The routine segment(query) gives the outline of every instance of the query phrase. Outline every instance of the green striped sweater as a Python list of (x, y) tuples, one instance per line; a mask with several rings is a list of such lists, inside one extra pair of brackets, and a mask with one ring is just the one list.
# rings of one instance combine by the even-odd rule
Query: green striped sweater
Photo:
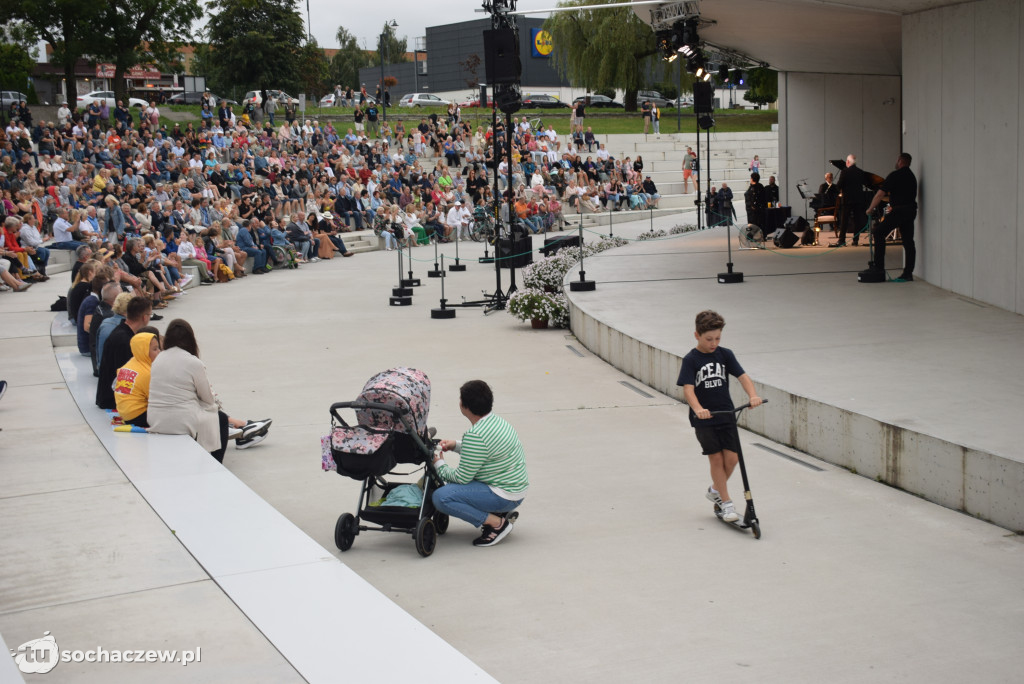
[(482, 418), (465, 433), (457, 448), (460, 458), (458, 467), (454, 468), (441, 461), (438, 465), (438, 472), (445, 482), (464, 484), (474, 480), (487, 484), (500, 496), (515, 500), (523, 498), (529, 485), (524, 452), (516, 431), (507, 421), (491, 412)]

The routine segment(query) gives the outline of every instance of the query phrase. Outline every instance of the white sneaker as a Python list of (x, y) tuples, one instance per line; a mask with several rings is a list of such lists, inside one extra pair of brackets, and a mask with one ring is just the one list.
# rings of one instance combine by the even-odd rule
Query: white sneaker
[(236, 442), (236, 448), (242, 450), (254, 446), (262, 441), (266, 438), (266, 434), (259, 434), (247, 439), (238, 439)]
[(236, 440), (242, 436), (243, 432), (242, 428), (233, 427), (229, 426), (228, 435), (228, 440)]
[(733, 503), (730, 500), (721, 504), (721, 512), (720, 516), (723, 521), (728, 522), (735, 522), (739, 520), (739, 516), (735, 510)]
[(263, 419), (265, 420), (252, 421), (248, 421), (246, 425), (241, 428), (241, 432), (240, 439), (247, 439), (257, 435), (265, 435), (269, 428), (272, 421), (271, 419)]
[(719, 506), (723, 504), (720, 494), (714, 488), (709, 486), (709, 487), (706, 493), (706, 498), (713, 503)]

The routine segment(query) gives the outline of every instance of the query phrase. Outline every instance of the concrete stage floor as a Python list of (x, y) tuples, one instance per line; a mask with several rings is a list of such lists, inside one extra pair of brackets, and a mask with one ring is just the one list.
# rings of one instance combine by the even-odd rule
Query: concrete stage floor
[[(162, 313), (191, 321), (215, 387), (232, 416), (275, 418), (269, 438), (255, 449), (228, 452), (224, 465), (324, 548), (501, 682), (912, 682), (1017, 681), (1024, 620), (1024, 545), (1019, 535), (856, 474), (753, 433), (742, 434), (764, 538), (757, 541), (716, 521), (704, 496), (708, 470), (679, 401), (608, 365), (566, 330), (535, 331), (505, 314), (462, 309), (452, 322), (428, 318), (440, 295), (438, 282), (426, 278), (433, 251), (420, 247), (414, 274), (424, 280), (409, 308), (386, 305), (397, 273), (393, 253), (376, 252), (191, 292)], [(992, 451), (1013, 450), (1022, 426), (1011, 402), (1020, 397), (1020, 319), (920, 284), (857, 285), (854, 274), (866, 259), (865, 249), (807, 259), (764, 253), (735, 254), (749, 281), (741, 286), (718, 285), (712, 278), (724, 267), (723, 241), (712, 232), (632, 245), (586, 263), (599, 288), (580, 306), (649, 342), (685, 352), (694, 313), (716, 307), (728, 320), (724, 338), (757, 381), (903, 420)], [(56, 278), (21, 295), (0, 295), (0, 337), (10, 389), (0, 404), (0, 553), (10, 560), (0, 568), (0, 632), (9, 648), (49, 630), (58, 635), (143, 634), (142, 648), (184, 647), (204, 635), (214, 662), (166, 672), (149, 665), (54, 669), (47, 681), (302, 681), (195, 565), (173, 576), (137, 559), (158, 548), (166, 557), (184, 556), (171, 532), (144, 515), (121, 535), (131, 535), (133, 563), (77, 541), (82, 525), (66, 525), (56, 499), (88, 500), (90, 526), (136, 508), (128, 501), (86, 494), (123, 480), (116, 468), (66, 477), (77, 453), (101, 449), (68, 397), (48, 343), (49, 305), (67, 284)], [(532, 486), (514, 533), (496, 548), (472, 548), (475, 530), (456, 520), (429, 559), (421, 559), (408, 535), (363, 533), (344, 555), (333, 546), (334, 520), (355, 506), (359, 483), (319, 470), (319, 437), (328, 430), (330, 403), (355, 398), (367, 377), (395, 364), (421, 367), (433, 381), (431, 421), (442, 437), (458, 437), (469, 425), (458, 412), (458, 386), (478, 376), (495, 388), (496, 410), (516, 427), (526, 447)], [(469, 271), (445, 279), (448, 299), (475, 298), (495, 283), (492, 267), (469, 263)], [(139, 575), (130, 589), (91, 590), (89, 583), (128, 568)], [(32, 552), (38, 542), (66, 547), (70, 562), (57, 568), (43, 563), (53, 552)], [(345, 660), (358, 657), (358, 644), (338, 644), (336, 682), (347, 682)], [(956, 420), (957, 407), (984, 422), (975, 429)], [(32, 594), (36, 585), (61, 586), (67, 588), (52, 596)], [(634, 236), (649, 225), (615, 227), (616, 235)], [(667, 216), (654, 221), (659, 228), (690, 220)], [(340, 624), (362, 619), (355, 610), (336, 616)], [(482, 247), (463, 243), (463, 255), (476, 256)], [(376, 680), (389, 683), (386, 662)]]

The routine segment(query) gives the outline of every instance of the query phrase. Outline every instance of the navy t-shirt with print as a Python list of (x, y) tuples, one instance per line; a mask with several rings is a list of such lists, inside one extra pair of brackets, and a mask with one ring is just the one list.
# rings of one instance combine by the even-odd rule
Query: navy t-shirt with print
[[(684, 357), (677, 382), (677, 386), (694, 385), (697, 401), (704, 408), (712, 412), (732, 410), (734, 406), (729, 391), (729, 375), (737, 377), (743, 375), (744, 371), (732, 351), (723, 347), (718, 347), (713, 353), (704, 353), (695, 348)], [(699, 420), (692, 408), (688, 411), (692, 427), (731, 423), (732, 419), (728, 414), (716, 415), (706, 420)]]

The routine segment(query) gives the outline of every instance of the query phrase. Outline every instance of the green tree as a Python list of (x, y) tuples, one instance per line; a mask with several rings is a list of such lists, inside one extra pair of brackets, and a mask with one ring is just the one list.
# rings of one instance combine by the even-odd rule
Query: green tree
[(755, 68), (749, 72), (748, 77), (749, 89), (745, 96), (747, 100), (760, 106), (775, 102), (778, 98), (778, 76), (777, 72), (768, 68)]
[[(26, 49), (21, 45), (10, 43), (0, 43), (0, 90), (14, 90), (28, 93), (28, 80), (35, 65), (35, 61)], [(2, 103), (5, 108), (11, 103), (6, 101)]]
[(183, 40), (190, 38), (192, 24), (204, 14), (199, 0), (107, 0), (99, 21), (106, 30), (98, 31), (91, 51), (96, 57), (111, 60), (115, 67), (113, 82), (115, 98), (127, 100), (127, 91), (124, 75), (129, 68), (149, 62), (153, 62), (170, 70), (182, 71), (177, 49)]
[(306, 36), (302, 18), (296, 7), (296, 0), (212, 0), (208, 6), (215, 12), (206, 26), (213, 58), (208, 61), (218, 84), (230, 83), (244, 88), (293, 90), (299, 85), (300, 55)]
[(334, 86), (330, 82), (330, 63), (323, 51), (314, 38), (310, 37), (306, 43), (300, 50), (299, 58), (300, 66), (300, 75), (299, 84), (301, 88), (300, 92), (314, 97), (317, 101), (320, 96), (331, 90)]
[(49, 43), (53, 49), (52, 61), (63, 67), (67, 100), (72, 107), (77, 102), (77, 92), (75, 68), (78, 60), (84, 55), (89, 54), (97, 33), (100, 15), (106, 5), (89, 0), (50, 0), (44, 3), (37, 0), (0, 0), (0, 13), (8, 19), (23, 22), (41, 39)]
[(383, 58), (385, 64), (394, 64), (406, 62), (407, 42), (406, 38), (398, 39), (395, 34), (395, 28), (386, 22), (381, 34), (377, 36), (377, 40), (376, 47), (377, 51), (374, 61), (374, 65), (381, 66)]
[(336, 35), (340, 48), (331, 61), (329, 73), (334, 85), (340, 85), (344, 88), (351, 87), (357, 91), (359, 86), (359, 70), (372, 64), (371, 60), (366, 51), (358, 45), (356, 38), (343, 27), (339, 27)]
[[(630, 7), (615, 7), (606, 9), (592, 9), (555, 13), (545, 22), (544, 27), (552, 36), (554, 47), (552, 55), (558, 71), (575, 85), (594, 91), (610, 88), (619, 88), (625, 91), (625, 106), (627, 111), (637, 111), (637, 91), (644, 86), (645, 68), (657, 51), (655, 37), (649, 25), (640, 20)], [(558, 5), (561, 7), (591, 5), (610, 0), (569, 0)]]

